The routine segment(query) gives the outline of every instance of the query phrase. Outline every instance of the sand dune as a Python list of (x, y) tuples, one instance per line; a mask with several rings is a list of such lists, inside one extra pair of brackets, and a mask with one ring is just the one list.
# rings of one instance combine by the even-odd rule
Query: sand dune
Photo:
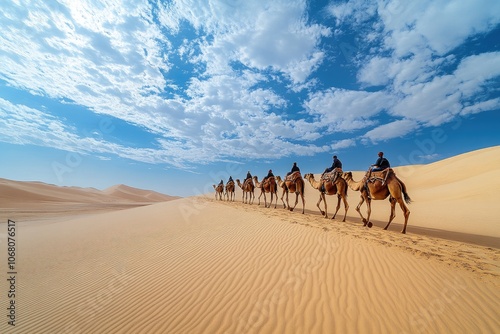
[(179, 198), (177, 197), (166, 195), (156, 192), (149, 190), (143, 190), (120, 184), (121, 185), (116, 185), (106, 189), (103, 192), (113, 198), (121, 199), (134, 202), (160, 202), (167, 201)]
[[(277, 210), (242, 203), (239, 189), (235, 202), (218, 201), (210, 194), (88, 216), (60, 217), (47, 225), (21, 221), (17, 224), (19, 249), (18, 257), (17, 333), (495, 333), (500, 327), (500, 248), (496, 226), (490, 218), (494, 208), (480, 205), (500, 200), (496, 192), (482, 191), (486, 181), (498, 176), (496, 169), (500, 148), (494, 147), (428, 165), (400, 168), (396, 171), (406, 183), (414, 200), (407, 236), (400, 234), (401, 213), (388, 231), (383, 230), (388, 213), (388, 201), (374, 204), (374, 228), (363, 227), (355, 209), (358, 199), (356, 192), (349, 192), (350, 207), (346, 223), (323, 218), (316, 207), (318, 191), (306, 186), (306, 214), (284, 210), (279, 199)], [(105, 190), (117, 197), (149, 196), (142, 192), (134, 192), (124, 185)], [(466, 173), (459, 162), (469, 159), (482, 161), (480, 172)], [(466, 239), (479, 236), (478, 245), (452, 239), (458, 234)], [(14, 332), (4, 319), (0, 324), (0, 333)], [(6, 278), (0, 280), (0, 292), (8, 290)], [(336, 204), (332, 196), (328, 201), (331, 214)], [(1, 271), (7, 273), (6, 261), (2, 260)], [(493, 198), (483, 199), (485, 192)]]
[(102, 191), (94, 188), (64, 187), (38, 182), (14, 181), (0, 178), (0, 222), (9, 219), (15, 219), (21, 221), (37, 221), (46, 220), (73, 215), (89, 214), (129, 208), (159, 202), (173, 200), (180, 197), (170, 196), (148, 190), (144, 190), (123, 185), (114, 186)]

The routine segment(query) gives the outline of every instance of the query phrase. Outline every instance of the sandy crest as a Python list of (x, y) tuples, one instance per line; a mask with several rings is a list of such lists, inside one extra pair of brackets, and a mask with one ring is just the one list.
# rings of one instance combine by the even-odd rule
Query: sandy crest
[[(324, 219), (318, 215), (217, 201), (202, 197), (192, 197), (153, 205), (42, 225), (30, 224), (19, 227), (19, 284), (18, 311), (20, 315), (16, 332), (101, 333), (353, 333), (495, 332), (499, 327), (499, 250), (470, 245), (455, 245), (451, 241), (365, 228), (358, 223), (342, 223)], [(482, 256), (482, 262), (471, 261), (469, 268), (453, 260), (465, 256)], [(441, 257), (423, 254), (433, 248)], [(6, 322), (1, 322), (0, 331), (7, 332)], [(7, 288), (2, 280), (1, 292)]]

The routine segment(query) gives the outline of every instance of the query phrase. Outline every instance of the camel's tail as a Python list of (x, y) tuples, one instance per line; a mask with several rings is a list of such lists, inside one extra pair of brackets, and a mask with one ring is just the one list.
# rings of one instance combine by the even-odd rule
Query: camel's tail
[(396, 178), (399, 182), (401, 184), (403, 196), (405, 201), (407, 204), (411, 204), (412, 201), (410, 197), (407, 192), (406, 187), (406, 185), (396, 176), (395, 176)]

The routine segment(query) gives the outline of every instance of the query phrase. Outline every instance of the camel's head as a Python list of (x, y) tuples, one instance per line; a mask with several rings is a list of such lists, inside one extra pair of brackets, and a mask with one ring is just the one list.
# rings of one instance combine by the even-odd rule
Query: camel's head
[(304, 178), (308, 180), (311, 178), (314, 178), (313, 174), (309, 173), (308, 173), (304, 175)]

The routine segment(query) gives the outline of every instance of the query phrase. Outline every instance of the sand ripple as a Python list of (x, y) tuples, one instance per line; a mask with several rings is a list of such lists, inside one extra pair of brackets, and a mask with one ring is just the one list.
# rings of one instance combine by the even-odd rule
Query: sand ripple
[[(369, 230), (352, 221), (341, 223), (314, 215), (233, 203), (223, 203), (208, 199), (184, 199), (155, 205), (37, 226), (25, 226), (22, 236), (23, 252), (20, 256), (19, 315), (18, 333), (326, 333), (370, 332), (374, 333), (493, 332), (499, 329), (498, 250), (472, 245), (457, 247), (448, 241), (373, 229)], [(470, 262), (456, 260), (466, 254), (480, 264), (466, 268), (462, 266)]]

